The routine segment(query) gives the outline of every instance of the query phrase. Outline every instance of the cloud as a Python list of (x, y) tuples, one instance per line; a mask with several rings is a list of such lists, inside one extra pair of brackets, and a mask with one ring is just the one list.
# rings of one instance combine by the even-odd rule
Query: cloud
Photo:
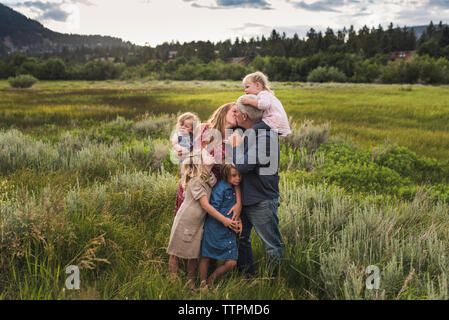
[(449, 8), (449, 1), (447, 0), (431, 0), (428, 2), (428, 6), (431, 7), (443, 9), (448, 10)]
[(80, 21), (78, 4), (79, 5), (93, 6), (94, 4), (89, 0), (51, 0), (47, 1), (28, 1), (16, 2), (10, 6), (31, 18), (39, 21), (47, 25), (62, 24), (66, 25), (68, 29), (75, 29), (79, 28), (79, 21)]
[(298, 8), (310, 11), (317, 11), (322, 12), (320, 11), (331, 12), (341, 12), (335, 8), (338, 7), (342, 7), (345, 3), (345, 1), (341, 0), (321, 0), (312, 2), (300, 1), (296, 1), (286, 0), (286, 2), (290, 3), (296, 8)]
[(376, 26), (380, 24), (387, 25), (392, 21), (394, 24), (411, 26), (415, 25), (428, 24), (430, 20), (447, 22), (447, 16), (449, 16), (449, 0), (350, 0), (283, 0), (287, 3), (291, 5), (296, 9), (309, 12), (312, 14), (330, 14), (326, 16), (330, 24), (336, 26), (350, 26), (348, 25), (361, 26), (365, 25), (372, 26)]
[(299, 38), (304, 38), (312, 26), (316, 30), (325, 30), (325, 27), (321, 25), (303, 25), (277, 26), (273, 26), (261, 24), (251, 23), (246, 23), (241, 26), (229, 29), (236, 35), (239, 37), (243, 37), (246, 39), (255, 38), (262, 35), (269, 37), (273, 29), (277, 32), (281, 34), (285, 32), (287, 37), (292, 37), (296, 33)]
[(257, 9), (268, 10), (272, 9), (271, 4), (265, 0), (215, 0), (211, 1), (205, 0), (182, 0), (185, 2), (192, 2), (191, 6), (197, 8), (220, 9), (250, 8)]
[(39, 15), (35, 18), (38, 20), (52, 20), (60, 22), (65, 22), (71, 14), (62, 8), (62, 3), (48, 2), (34, 1), (27, 1), (22, 3), (18, 4), (19, 7), (25, 7), (30, 9)]

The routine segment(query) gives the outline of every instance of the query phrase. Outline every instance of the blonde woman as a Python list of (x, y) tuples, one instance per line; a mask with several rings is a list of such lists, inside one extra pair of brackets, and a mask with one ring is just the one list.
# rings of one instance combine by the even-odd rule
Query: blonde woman
[[(210, 150), (210, 154), (214, 157), (216, 165), (212, 166), (212, 172), (217, 180), (221, 180), (220, 169), (221, 163), (224, 163), (225, 151), (225, 145), (224, 141), (226, 130), (235, 128), (237, 125), (236, 119), (237, 107), (235, 103), (231, 102), (220, 106), (212, 115), (207, 122), (199, 126), (200, 133), (193, 135), (200, 137), (194, 143), (194, 149), (202, 147), (206, 144), (211, 144), (208, 148)], [(241, 212), (241, 196), (240, 187), (236, 186), (236, 196), (237, 200), (235, 205), (230, 209), (229, 214), (233, 213), (233, 220), (238, 220)], [(175, 206), (175, 217), (184, 199), (184, 190), (181, 182), (178, 189)], [(215, 130), (221, 133), (221, 137), (219, 140), (214, 134)]]

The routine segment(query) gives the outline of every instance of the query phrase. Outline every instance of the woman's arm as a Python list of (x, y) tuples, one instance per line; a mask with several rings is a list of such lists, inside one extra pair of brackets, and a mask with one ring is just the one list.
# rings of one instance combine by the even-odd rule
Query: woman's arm
[(237, 222), (225, 217), (222, 215), (212, 206), (210, 204), (207, 196), (203, 196), (199, 199), (201, 207), (209, 214), (224, 225), (226, 227), (233, 229), (238, 229), (238, 224)]

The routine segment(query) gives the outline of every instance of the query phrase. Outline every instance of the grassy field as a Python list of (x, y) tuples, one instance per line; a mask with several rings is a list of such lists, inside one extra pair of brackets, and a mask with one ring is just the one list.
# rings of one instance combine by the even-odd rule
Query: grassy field
[[(274, 83), (273, 87), (293, 121), (314, 120), (316, 124), (331, 122), (333, 136), (340, 136), (366, 148), (381, 144), (388, 140), (392, 143), (404, 146), (421, 155), (442, 160), (449, 158), (449, 86), (425, 86), (329, 84), (291, 83)], [(2, 93), (0, 99), (0, 126), (5, 127), (16, 125), (33, 132), (43, 124), (61, 126), (77, 125), (81, 119), (113, 119), (118, 115), (131, 118), (146, 111), (154, 113), (175, 113), (181, 110), (192, 110), (198, 113), (203, 120), (207, 119), (213, 110), (224, 103), (236, 100), (243, 93), (240, 82), (178, 82), (174, 81), (124, 82), (115, 81), (97, 82), (41, 82), (26, 92), (10, 89), (6, 81), (0, 81), (0, 89)]]
[[(257, 235), (253, 237), (258, 276), (247, 280), (234, 272), (224, 277), (213, 291), (191, 293), (185, 286), (186, 276), (174, 282), (167, 281), (168, 272), (166, 248), (173, 219), (174, 202), (179, 178), (178, 167), (170, 162), (168, 138), (178, 112), (195, 110), (204, 121), (220, 105), (232, 101), (242, 94), (240, 82), (111, 81), (99, 82), (41, 82), (27, 90), (11, 89), (5, 80), (0, 83), (0, 299), (448, 299), (449, 241), (449, 87), (274, 83), (274, 89), (296, 126), (292, 138), (283, 142), (281, 158), (281, 206), (279, 210), (280, 228), (284, 244), (284, 254), (279, 277), (270, 280), (263, 273), (264, 248)], [(65, 268), (70, 265), (80, 266), (81, 290), (65, 290)], [(374, 264), (382, 271), (379, 290), (367, 290), (365, 269)]]

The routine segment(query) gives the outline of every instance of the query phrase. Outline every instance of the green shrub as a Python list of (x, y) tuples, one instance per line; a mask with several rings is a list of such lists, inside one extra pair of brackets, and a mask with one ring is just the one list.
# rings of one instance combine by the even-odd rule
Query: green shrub
[(399, 147), (394, 147), (375, 157), (375, 160), (379, 165), (387, 167), (394, 170), (399, 173), (403, 176), (413, 176), (415, 173), (415, 165), (417, 161), (417, 155), (406, 148), (398, 146)]
[(0, 148), (2, 151), (0, 154), (0, 172), (7, 173), (24, 167), (41, 170), (43, 169), (48, 170), (55, 169), (58, 167), (61, 160), (58, 155), (56, 148), (49, 144), (32, 138), (15, 129), (0, 132)]
[(12, 77), (8, 78), (8, 81), (12, 88), (29, 88), (33, 86), (38, 80), (34, 77), (32, 75), (28, 75), (22, 74), (24, 75), (19, 75), (15, 77)]
[(406, 185), (411, 185), (410, 179), (403, 177), (393, 169), (380, 165), (372, 161), (372, 154), (368, 151), (351, 147), (345, 144), (338, 144), (334, 142), (329, 142), (324, 144), (319, 148), (318, 153), (324, 153), (325, 162), (319, 168), (319, 177), (330, 180), (329, 181), (350, 191), (372, 192), (376, 192), (392, 194), (397, 194), (400, 187)]
[(138, 118), (136, 122), (134, 122), (132, 129), (135, 132), (144, 135), (151, 135), (152, 137), (157, 136), (165, 138), (169, 137), (172, 130), (174, 129), (176, 121), (176, 115), (164, 114), (158, 117), (150, 115), (149, 113), (145, 113), (145, 114)]
[[(445, 182), (449, 181), (449, 166), (438, 162), (436, 159), (423, 158), (419, 158), (416, 154), (405, 147), (397, 146), (388, 148), (379, 154), (374, 156), (374, 161), (380, 165), (394, 170), (404, 177), (408, 177), (418, 183), (426, 183)], [(373, 154), (377, 153), (377, 149), (373, 149)]]
[(379, 166), (373, 163), (364, 163), (346, 162), (348, 163), (343, 163), (328, 165), (323, 168), (320, 173), (323, 177), (336, 184), (350, 191), (363, 192), (376, 192), (396, 194), (401, 186), (411, 183), (407, 179), (403, 179), (398, 173), (393, 170), (386, 167)]
[(309, 82), (346, 82), (347, 78), (345, 74), (335, 67), (319, 67), (310, 72), (310, 73), (307, 78), (308, 83)]
[(385, 84), (400, 83), (401, 81), (398, 64), (393, 62), (389, 62), (387, 65), (382, 68), (381, 77), (381, 82)]
[(341, 163), (354, 162), (364, 164), (362, 163), (368, 164), (371, 160), (371, 153), (368, 151), (352, 147), (346, 144), (339, 143), (332, 141), (328, 141), (320, 146), (317, 152), (324, 153), (327, 163)]
[(329, 137), (329, 129), (330, 125), (329, 123), (325, 123), (316, 127), (313, 123), (313, 120), (306, 120), (300, 125), (299, 129), (296, 123), (291, 123), (291, 129), (292, 133), (283, 140), (287, 146), (291, 147), (294, 150), (306, 148), (307, 152), (312, 153), (316, 151), (320, 145), (327, 141)]
[(376, 80), (379, 76), (380, 75), (379, 66), (376, 62), (372, 63), (369, 59), (364, 61), (360, 61), (356, 62), (354, 68), (355, 68), (354, 73), (354, 74), (351, 80), (358, 83), (363, 83), (372, 82)]

